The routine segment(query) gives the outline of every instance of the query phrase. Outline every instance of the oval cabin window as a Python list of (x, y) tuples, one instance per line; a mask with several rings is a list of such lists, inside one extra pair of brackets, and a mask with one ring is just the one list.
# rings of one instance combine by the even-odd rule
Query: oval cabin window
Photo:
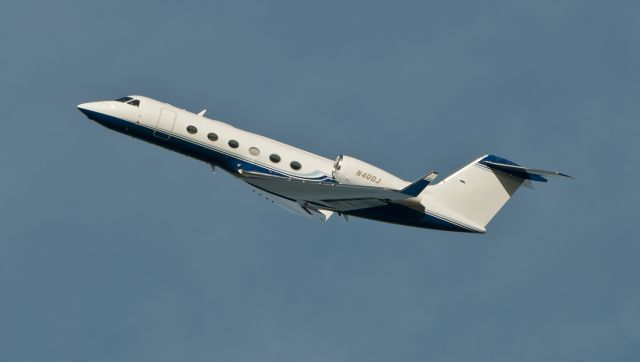
[(191, 125), (189, 125), (186, 129), (188, 133), (193, 134), (197, 133), (197, 128), (195, 126)]
[(207, 136), (210, 141), (217, 141), (218, 139), (218, 137), (216, 133), (208, 133), (208, 135)]
[(292, 161), (290, 164), (290, 167), (295, 170), (297, 170), (301, 169), (301, 165), (300, 163), (296, 161)]
[(281, 159), (279, 155), (275, 154), (271, 154), (269, 158), (272, 162), (276, 163), (280, 162)]
[(230, 140), (229, 139), (228, 144), (231, 148), (238, 148), (239, 146), (239, 145), (238, 141), (234, 140)]
[(259, 149), (255, 147), (251, 147), (250, 149), (249, 147), (249, 153), (254, 156), (258, 156), (260, 155), (260, 151)]

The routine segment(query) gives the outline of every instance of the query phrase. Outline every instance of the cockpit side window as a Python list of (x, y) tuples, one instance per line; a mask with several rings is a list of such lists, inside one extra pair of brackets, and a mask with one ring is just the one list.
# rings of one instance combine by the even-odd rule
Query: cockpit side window
[(116, 101), (124, 103), (129, 101), (133, 99), (134, 98), (128, 97), (124, 96), (126, 97), (122, 97), (115, 100)]
[(140, 101), (136, 99), (132, 100), (126, 103), (133, 106), (139, 107)]

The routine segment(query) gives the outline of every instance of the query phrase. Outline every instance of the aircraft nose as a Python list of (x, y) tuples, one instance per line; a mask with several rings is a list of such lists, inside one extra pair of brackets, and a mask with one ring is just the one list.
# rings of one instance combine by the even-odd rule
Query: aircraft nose
[(90, 102), (86, 103), (78, 104), (77, 108), (84, 114), (88, 117), (90, 117), (92, 113), (99, 112), (100, 112), (102, 106), (101, 102)]

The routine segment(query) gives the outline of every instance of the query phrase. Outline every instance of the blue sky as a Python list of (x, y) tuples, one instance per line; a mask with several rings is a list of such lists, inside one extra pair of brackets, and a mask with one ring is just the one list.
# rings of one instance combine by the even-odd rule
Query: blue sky
[[(640, 102), (638, 3), (629, 1), (398, 1), (292, 1), (78, 2), (74, 1), (6, 3), (0, 16), (0, 89), (4, 116), (0, 156), (0, 358), (12, 361), (214, 361), (461, 361), (637, 361), (640, 356), (639, 246), (634, 236), (639, 199), (636, 189)], [(577, 177), (519, 191), (481, 236), (416, 229), (356, 219), (333, 219), (324, 224), (292, 215), (258, 198), (250, 189), (224, 173), (212, 174), (206, 165), (107, 130), (90, 121), (74, 108), (79, 103), (128, 95), (141, 93), (196, 112), (207, 107), (209, 116), (329, 157), (345, 154), (364, 159), (406, 179), (414, 179), (435, 168), (444, 176), (483, 153), (494, 153), (528, 166), (557, 169)]]

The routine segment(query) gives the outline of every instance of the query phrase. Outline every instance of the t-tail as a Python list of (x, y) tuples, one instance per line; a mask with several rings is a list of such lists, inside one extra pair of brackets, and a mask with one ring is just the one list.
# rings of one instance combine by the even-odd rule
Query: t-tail
[(571, 177), (563, 173), (523, 167), (509, 160), (493, 155), (484, 155), (451, 175), (444, 180), (434, 185), (428, 186), (422, 194), (422, 201), (426, 212), (451, 222), (471, 231), (482, 233), (486, 232), (486, 226), (515, 192), (519, 187), (532, 181), (547, 182), (547, 176)]

